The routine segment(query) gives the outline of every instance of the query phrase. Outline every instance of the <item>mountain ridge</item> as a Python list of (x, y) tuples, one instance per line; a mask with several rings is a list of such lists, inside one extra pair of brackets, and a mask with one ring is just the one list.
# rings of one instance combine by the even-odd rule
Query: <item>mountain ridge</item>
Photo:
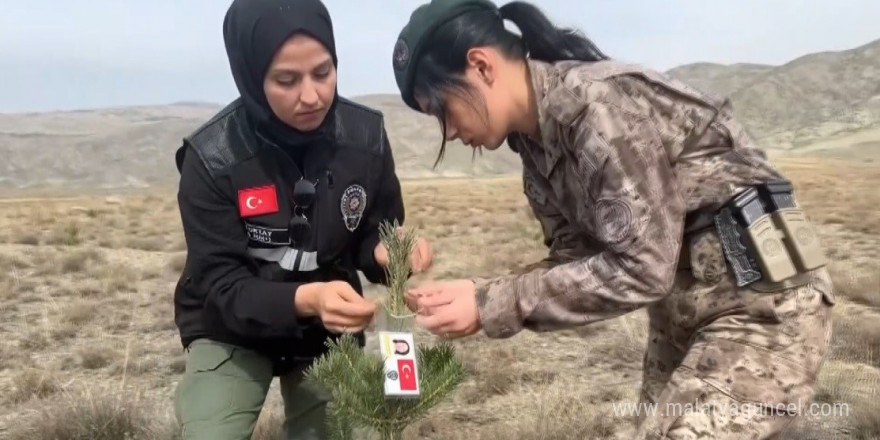
[[(880, 151), (880, 139), (866, 138), (859, 133), (880, 133), (880, 69), (880, 38), (851, 49), (810, 53), (776, 66), (745, 62), (725, 64), (701, 62), (679, 66), (665, 72), (698, 88), (730, 97), (735, 112), (760, 144), (774, 153), (797, 154), (805, 152), (826, 154), (869, 155)], [(33, 113), (0, 113), (0, 155), (6, 159), (0, 166), (0, 188), (8, 190), (18, 189), (76, 187), (86, 189), (137, 188), (175, 183), (178, 178), (172, 155), (184, 136), (201, 125), (222, 108), (223, 104), (194, 101), (181, 101), (161, 106), (146, 105)], [(505, 146), (480, 158), (459, 142), (448, 142), (445, 158), (435, 170), (433, 165), (439, 151), (441, 133), (436, 119), (410, 110), (396, 94), (378, 94), (352, 95), (349, 99), (383, 112), (400, 177), (406, 179), (454, 177), (480, 177), (518, 173), (521, 165), (518, 157)], [(822, 144), (820, 149), (809, 146)]]

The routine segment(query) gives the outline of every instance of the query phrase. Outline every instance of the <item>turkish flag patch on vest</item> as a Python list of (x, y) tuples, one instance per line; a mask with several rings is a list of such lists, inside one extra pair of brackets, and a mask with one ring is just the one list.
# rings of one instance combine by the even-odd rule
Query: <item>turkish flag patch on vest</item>
[(279, 211), (276, 190), (274, 185), (261, 186), (238, 190), (238, 200), (240, 217), (248, 217), (272, 213)]

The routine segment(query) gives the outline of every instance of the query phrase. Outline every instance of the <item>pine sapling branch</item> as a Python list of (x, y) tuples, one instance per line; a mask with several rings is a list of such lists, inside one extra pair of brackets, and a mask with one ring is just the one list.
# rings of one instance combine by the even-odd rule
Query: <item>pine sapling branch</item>
[(405, 316), (408, 312), (405, 299), (406, 285), (410, 274), (411, 262), (410, 264), (411, 254), (417, 239), (414, 231), (400, 226), (396, 219), (393, 224), (386, 222), (381, 223), (379, 231), (381, 240), (388, 252), (389, 263), (385, 270), (388, 280), (389, 295), (388, 300), (388, 308), (392, 316), (396, 318)]
[[(306, 380), (328, 391), (333, 396), (327, 422), (334, 440), (349, 440), (357, 428), (367, 428), (385, 440), (400, 440), (405, 428), (421, 418), (460, 384), (464, 376), (463, 366), (455, 355), (454, 347), (446, 340), (432, 347), (417, 344), (415, 355), (419, 370), (418, 380), (420, 393), (417, 397), (401, 399), (387, 398), (385, 394), (385, 360), (380, 356), (364, 353), (353, 335), (345, 334), (335, 339), (327, 339), (328, 352), (316, 360), (306, 371)], [(389, 264), (386, 270), (389, 294), (380, 316), (385, 322), (376, 326), (379, 330), (413, 332), (412, 316), (405, 303), (406, 284), (410, 274), (410, 255), (416, 241), (415, 232), (400, 227), (398, 223), (384, 222), (380, 227), (380, 238), (388, 251)]]

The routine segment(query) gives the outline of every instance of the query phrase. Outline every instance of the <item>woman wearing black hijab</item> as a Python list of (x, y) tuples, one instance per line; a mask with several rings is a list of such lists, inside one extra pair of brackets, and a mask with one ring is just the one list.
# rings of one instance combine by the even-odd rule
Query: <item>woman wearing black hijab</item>
[[(362, 297), (363, 291), (357, 270), (373, 283), (386, 283), (387, 251), (380, 242), (378, 228), (382, 221), (405, 220), (401, 192), (381, 114), (336, 95), (337, 60), (331, 18), (320, 0), (234, 0), (224, 21), (224, 36), (232, 73), (241, 96), (185, 139), (175, 158), (181, 177), (178, 199), (187, 247), (187, 260), (175, 292), (175, 319), (186, 354), (186, 370), (175, 395), (175, 409), (186, 439), (250, 439), (273, 378), (279, 376), (289, 439), (326, 439), (324, 409), (327, 397), (302, 383), (302, 373), (315, 358), (325, 352), (325, 340), (343, 332), (353, 332), (363, 344), (363, 331), (372, 318), (376, 306)], [(425, 241), (420, 239), (412, 256), (413, 272), (428, 268), (432, 255)]]

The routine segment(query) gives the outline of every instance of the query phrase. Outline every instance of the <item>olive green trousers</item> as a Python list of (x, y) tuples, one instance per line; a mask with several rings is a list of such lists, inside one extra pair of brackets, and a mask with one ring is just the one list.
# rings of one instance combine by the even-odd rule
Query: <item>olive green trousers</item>
[[(175, 413), (181, 425), (181, 439), (186, 440), (250, 440), (274, 377), (271, 363), (269, 359), (253, 351), (236, 346), (200, 338), (191, 344), (186, 354), (186, 368), (175, 394)], [(285, 422), (288, 440), (323, 440), (327, 438), (325, 410), (329, 397), (323, 392), (312, 387), (302, 380), (304, 369), (300, 368), (280, 377), (280, 386), (285, 409)]]

